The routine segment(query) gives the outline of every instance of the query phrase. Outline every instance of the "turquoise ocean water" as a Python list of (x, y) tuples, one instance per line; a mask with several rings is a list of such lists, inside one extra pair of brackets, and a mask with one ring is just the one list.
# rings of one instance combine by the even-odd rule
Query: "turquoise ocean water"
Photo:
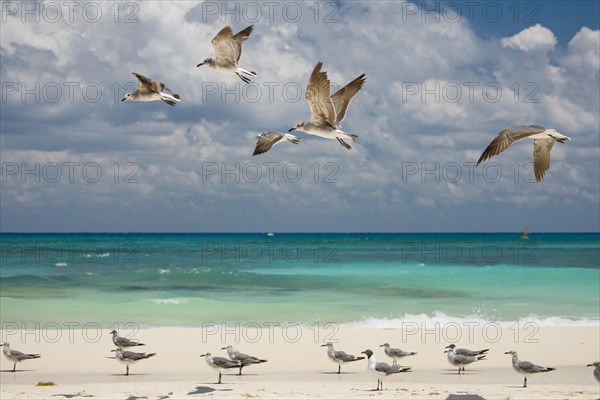
[(142, 326), (173, 327), (201, 326), (206, 323), (234, 323), (275, 321), (308, 324), (319, 322), (347, 323), (352, 326), (391, 327), (408, 321), (465, 320), (506, 322), (532, 320), (545, 325), (598, 325), (600, 321), (600, 234), (531, 234), (529, 240), (521, 240), (518, 234), (276, 234), (272, 237), (265, 234), (0, 234), (0, 314), (2, 323), (97, 323), (104, 327), (117, 323), (133, 322)]

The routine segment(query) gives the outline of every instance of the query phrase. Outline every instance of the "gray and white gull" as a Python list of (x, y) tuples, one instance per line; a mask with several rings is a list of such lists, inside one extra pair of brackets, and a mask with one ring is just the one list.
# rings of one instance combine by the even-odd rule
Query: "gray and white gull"
[(9, 342), (4, 342), (1, 346), (3, 346), (3, 353), (6, 358), (13, 363), (13, 368), (11, 372), (16, 372), (16, 364), (27, 360), (40, 358), (42, 356), (39, 354), (31, 354), (23, 353), (19, 351), (11, 349)]
[(131, 100), (132, 101), (140, 101), (144, 102), (161, 100), (167, 104), (173, 106), (182, 100), (178, 94), (172, 94), (172, 91), (163, 83), (152, 79), (143, 75), (134, 72), (132, 73), (138, 80), (138, 84), (135, 91), (127, 93), (121, 101)]
[(222, 348), (222, 350), (226, 350), (228, 354), (229, 359), (240, 363), (238, 376), (242, 374), (242, 368), (246, 366), (256, 364), (260, 364), (268, 361), (265, 359), (260, 359), (257, 357), (251, 356), (247, 354), (242, 353), (235, 349), (231, 344), (227, 346)]
[(234, 35), (231, 26), (226, 26), (217, 33), (211, 42), (215, 52), (215, 58), (207, 58), (196, 66), (198, 67), (205, 65), (218, 72), (226, 74), (235, 74), (246, 83), (250, 82), (249, 76), (255, 77), (257, 73), (239, 67), (238, 63), (242, 53), (243, 44), (249, 37), (253, 30), (252, 25)]
[(327, 347), (327, 354), (330, 360), (338, 365), (338, 370), (337, 374), (341, 374), (341, 365), (350, 362), (352, 362), (364, 359), (366, 357), (357, 357), (351, 354), (347, 354), (346, 352), (342, 351), (336, 351), (332, 343), (328, 341), (328, 343), (321, 345), (321, 347)]
[(377, 362), (371, 350), (366, 350), (360, 353), (367, 355), (368, 361), (368, 371), (378, 376), (378, 381), (377, 390), (383, 390), (383, 378), (392, 374), (400, 373), (405, 372), (412, 372), (410, 367), (404, 367), (397, 365), (390, 366), (389, 364), (382, 362)]
[(526, 138), (533, 139), (534, 143), (533, 149), (534, 169), (534, 174), (537, 182), (541, 181), (550, 167), (550, 153), (553, 147), (556, 142), (562, 143), (572, 139), (554, 129), (547, 129), (538, 125), (530, 125), (528, 126), (515, 126), (507, 128), (501, 131), (486, 148), (478, 160), (477, 165), (501, 153), (509, 147), (516, 141)]
[(396, 348), (391, 348), (388, 342), (384, 344), (379, 346), (380, 347), (384, 347), (384, 353), (393, 360), (393, 365), (397, 365), (397, 360), (408, 356), (415, 355), (418, 353), (414, 352), (410, 352), (406, 351)]
[(358, 136), (354, 134), (345, 132), (341, 128), (341, 123), (345, 117), (349, 105), (352, 99), (362, 87), (366, 80), (366, 75), (362, 74), (332, 95), (331, 96), (330, 82), (325, 71), (321, 71), (322, 66), (322, 62), (318, 62), (315, 67), (309, 79), (306, 91), (306, 97), (311, 113), (311, 120), (308, 122), (302, 122), (287, 131), (300, 130), (309, 134), (332, 140), (336, 139), (344, 147), (350, 151), (351, 147), (344, 139), (358, 140)]
[(222, 372), (234, 368), (241, 368), (241, 363), (222, 357), (213, 357), (210, 352), (206, 353), (201, 355), (200, 357), (206, 357), (206, 362), (208, 366), (219, 373), (219, 376), (217, 384), (221, 384), (221, 380)]
[(253, 156), (262, 154), (268, 151), (275, 145), (282, 142), (288, 141), (298, 145), (301, 139), (299, 137), (289, 134), (284, 134), (272, 131), (260, 133), (257, 137), (257, 141)]
[(544, 367), (531, 363), (533, 362), (519, 360), (516, 351), (509, 351), (504, 353), (512, 355), (512, 365), (514, 370), (520, 374), (524, 375), (524, 382), (523, 387), (527, 387), (527, 375), (538, 373), (554, 371), (555, 368)]

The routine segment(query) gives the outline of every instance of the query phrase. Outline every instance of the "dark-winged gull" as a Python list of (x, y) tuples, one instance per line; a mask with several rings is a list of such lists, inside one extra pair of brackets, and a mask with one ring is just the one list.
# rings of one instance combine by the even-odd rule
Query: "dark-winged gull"
[(589, 364), (586, 365), (589, 367), (591, 366), (595, 367), (593, 374), (596, 379), (596, 380), (600, 382), (600, 361), (596, 361), (596, 362)]
[(528, 361), (519, 361), (516, 351), (509, 351), (504, 354), (512, 354), (512, 365), (515, 371), (519, 373), (524, 375), (524, 382), (523, 387), (527, 387), (527, 375), (544, 372), (549, 372), (555, 370), (554, 368), (543, 367), (532, 363)]
[(538, 182), (542, 180), (550, 166), (550, 152), (556, 142), (563, 143), (567, 140), (571, 140), (570, 138), (559, 132), (554, 129), (547, 129), (541, 126), (535, 125), (527, 126), (515, 126), (507, 128), (501, 131), (486, 148), (478, 160), (477, 165), (506, 150), (514, 142), (524, 138), (530, 138), (534, 140), (533, 158), (534, 160), (534, 174)]
[(39, 354), (27, 354), (16, 350), (12, 350), (8, 342), (4, 342), (0, 346), (4, 346), (3, 351), (4, 356), (10, 361), (13, 362), (13, 368), (11, 372), (16, 372), (16, 364), (26, 360), (39, 358), (42, 356)]
[(113, 330), (109, 333), (112, 335), (112, 340), (115, 346), (124, 348), (127, 347), (143, 346), (146, 344), (140, 342), (136, 340), (132, 340), (127, 338), (118, 336), (117, 330)]
[(410, 367), (404, 367), (397, 365), (390, 366), (389, 364), (382, 362), (377, 362), (371, 350), (366, 350), (360, 353), (367, 355), (368, 361), (368, 370), (378, 376), (378, 381), (377, 390), (383, 390), (383, 377), (393, 374), (405, 372), (412, 372)]
[(207, 58), (196, 66), (206, 65), (219, 72), (227, 74), (235, 74), (246, 83), (250, 82), (249, 76), (256, 76), (255, 72), (246, 70), (238, 66), (238, 63), (242, 53), (243, 44), (249, 37), (253, 29), (252, 25), (234, 35), (231, 27), (229, 25), (220, 30), (211, 41), (215, 54), (215, 58)]
[(393, 359), (393, 365), (397, 365), (397, 360), (404, 357), (413, 355), (417, 354), (416, 352), (412, 352), (404, 351), (400, 349), (396, 348), (391, 348), (389, 344), (390, 343), (386, 343), (379, 346), (380, 347), (384, 347), (384, 353), (389, 357)]
[(221, 379), (222, 371), (226, 371), (227, 369), (236, 368), (240, 368), (241, 364), (237, 361), (230, 360), (226, 358), (222, 357), (213, 357), (210, 352), (201, 355), (200, 357), (206, 357), (206, 362), (208, 366), (219, 373), (219, 378), (217, 384), (221, 384)]
[(222, 348), (222, 350), (226, 350), (230, 359), (230, 360), (239, 362), (240, 364), (238, 376), (242, 374), (242, 368), (249, 365), (263, 363), (268, 361), (266, 359), (262, 359), (242, 353), (235, 349), (231, 344), (227, 346)]
[(471, 350), (464, 348), (456, 348), (456, 344), (451, 344), (447, 346), (446, 345), (446, 349), (451, 349), (454, 353), (458, 355), (475, 356), (483, 355), (489, 351), (489, 349), (477, 350)]
[(453, 366), (458, 366), (458, 375), (461, 371), (465, 371), (465, 365), (472, 363), (477, 361), (484, 360), (486, 356), (485, 354), (481, 355), (473, 356), (461, 354), (456, 354), (453, 349), (448, 349), (443, 352), (447, 354), (447, 359), (449, 363)]
[(327, 347), (327, 354), (330, 360), (338, 365), (338, 374), (342, 373), (341, 372), (341, 365), (345, 363), (350, 362), (361, 360), (366, 357), (355, 357), (354, 355), (348, 354), (343, 351), (338, 351), (334, 350), (334, 345), (330, 342), (327, 343), (320, 346), (323, 347)]
[(127, 93), (121, 101), (129, 100), (136, 101), (154, 101), (161, 100), (170, 105), (173, 106), (182, 98), (177, 94), (171, 94), (172, 92), (164, 83), (157, 81), (143, 75), (134, 72), (132, 73), (138, 80), (138, 85), (135, 91)]
[(126, 365), (126, 376), (130, 375), (129, 374), (129, 365), (137, 362), (141, 360), (153, 357), (157, 353), (140, 353), (129, 351), (124, 351), (122, 347), (118, 347), (116, 350), (112, 350), (112, 352), (115, 352), (115, 358), (121, 363)]
[(315, 67), (309, 79), (306, 91), (306, 97), (311, 113), (311, 118), (310, 122), (301, 122), (288, 131), (300, 130), (312, 135), (314, 135), (328, 139), (337, 139), (342, 146), (349, 150), (352, 148), (344, 139), (350, 139), (354, 141), (358, 139), (357, 135), (345, 132), (340, 129), (341, 123), (344, 118), (351, 100), (363, 86), (366, 80), (366, 75), (362, 74), (332, 95), (330, 93), (330, 80), (328, 79), (326, 70), (321, 72), (322, 62), (318, 62)]
[(299, 144), (300, 138), (296, 136), (289, 134), (284, 134), (276, 132), (263, 132), (257, 136), (257, 141), (253, 156), (256, 155), (262, 154), (270, 150), (275, 144), (286, 141), (289, 141), (295, 144)]

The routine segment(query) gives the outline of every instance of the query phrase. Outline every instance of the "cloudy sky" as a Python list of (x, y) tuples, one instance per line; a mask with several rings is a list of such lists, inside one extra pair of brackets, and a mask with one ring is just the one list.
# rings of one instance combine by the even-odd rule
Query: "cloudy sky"
[[(531, 231), (600, 231), (600, 55), (599, 6), (597, 1), (447, 2), (354, 1), (350, 2), (156, 2), (3, 2), (0, 42), (2, 94), (0, 131), (1, 183), (0, 231), (7, 232), (145, 232), (380, 231), (409, 232), (518, 231), (528, 226)], [(360, 136), (350, 152), (332, 141), (300, 133), (301, 144), (282, 143), (261, 156), (251, 157), (257, 133), (269, 130), (284, 132), (310, 116), (304, 96), (307, 79), (317, 61), (322, 61), (335, 88), (365, 72), (368, 81), (352, 103), (342, 128)], [(572, 141), (554, 146), (551, 167), (542, 183), (533, 180), (531, 140), (518, 142), (502, 154), (475, 168), (478, 156), (499, 131), (508, 126), (533, 124), (554, 128), (571, 137)], [(195, 64), (213, 55), (210, 39), (228, 23), (236, 32), (252, 24), (255, 30), (245, 45), (240, 65), (259, 74), (250, 85)], [(119, 101), (134, 86), (134, 71), (164, 82), (183, 99), (174, 108), (161, 102), (131, 103)]]

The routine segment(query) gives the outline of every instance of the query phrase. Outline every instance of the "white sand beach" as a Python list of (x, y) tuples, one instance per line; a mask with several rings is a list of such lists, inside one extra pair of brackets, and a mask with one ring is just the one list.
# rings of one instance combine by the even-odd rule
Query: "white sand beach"
[[(13, 365), (3, 357), (0, 363), (1, 399), (95, 398), (102, 399), (126, 399), (137, 398), (158, 399), (223, 398), (228, 399), (273, 398), (361, 398), (462, 399), (596, 398), (600, 397), (600, 387), (587, 364), (600, 359), (600, 327), (547, 327), (520, 329), (493, 326), (457, 329), (458, 324), (414, 332), (397, 329), (333, 328), (320, 329), (295, 325), (271, 327), (260, 324), (247, 324), (236, 327), (141, 329), (133, 336), (146, 344), (133, 350), (159, 353), (154, 357), (130, 366), (130, 376), (125, 376), (125, 366), (115, 361), (109, 330), (22, 331), (11, 329), (2, 331), (2, 340), (10, 343), (12, 348), (25, 352), (42, 354), (42, 358), (17, 364), (17, 373), (9, 372)], [(367, 371), (367, 360), (361, 360), (342, 366), (342, 373), (338, 375), (336, 366), (327, 357), (325, 348), (319, 346), (326, 341), (334, 341), (336, 348), (358, 356), (365, 349), (373, 350), (377, 360), (391, 363), (379, 345), (388, 341), (392, 346), (419, 352), (400, 363), (412, 367), (414, 372), (389, 376), (384, 381), (384, 391), (375, 392), (377, 377)], [(218, 374), (209, 368), (199, 355), (210, 351), (213, 355), (228, 356), (221, 348), (230, 343), (242, 352), (268, 359), (267, 363), (245, 367), (241, 376), (234, 370), (223, 373), (222, 384), (216, 385)], [(447, 362), (443, 352), (449, 338), (457, 338), (460, 346), (472, 349), (490, 348), (488, 358), (466, 367), (466, 372), (460, 375)], [(522, 387), (523, 377), (512, 369), (510, 356), (503, 353), (509, 350), (518, 350), (519, 358), (558, 370), (530, 376), (527, 389)], [(35, 386), (39, 382), (53, 382), (55, 386)]]

